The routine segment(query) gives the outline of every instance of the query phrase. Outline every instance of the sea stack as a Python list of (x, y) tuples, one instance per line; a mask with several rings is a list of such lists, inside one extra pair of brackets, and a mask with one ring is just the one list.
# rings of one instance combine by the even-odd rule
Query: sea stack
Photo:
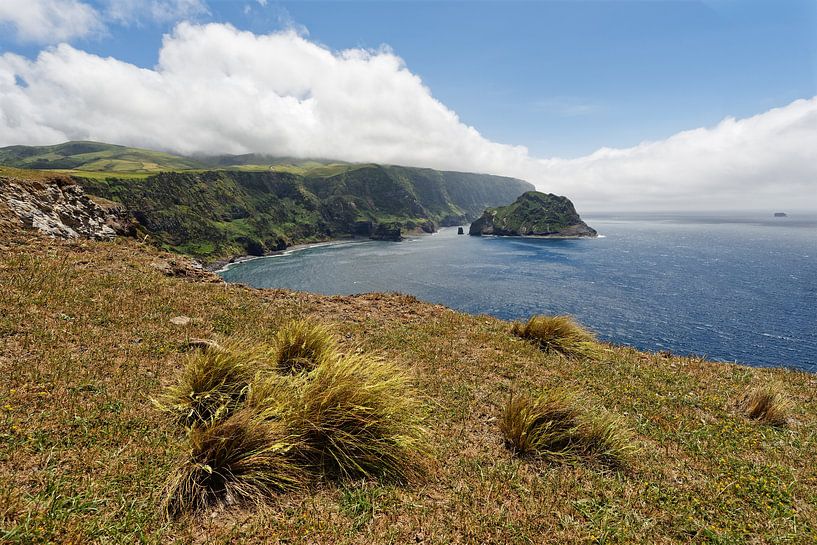
[(459, 228), (458, 226), (458, 230), (457, 234), (459, 235), (463, 235), (464, 234), (464, 230), (462, 226), (460, 226)]
[(514, 203), (506, 206), (486, 209), (482, 216), (470, 225), (469, 234), (473, 236), (488, 235), (511, 236), (531, 236), (561, 238), (595, 237), (598, 233), (582, 221), (570, 200), (565, 197), (533, 191), (522, 194)]

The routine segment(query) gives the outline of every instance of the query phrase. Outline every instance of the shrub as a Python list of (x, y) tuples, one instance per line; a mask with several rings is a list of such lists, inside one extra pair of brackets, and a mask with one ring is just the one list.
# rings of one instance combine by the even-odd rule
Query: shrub
[(747, 391), (740, 404), (741, 408), (747, 417), (775, 426), (787, 426), (789, 418), (789, 414), (792, 408), (792, 403), (779, 383), (773, 382)]
[(331, 332), (324, 326), (305, 320), (298, 320), (287, 323), (279, 329), (275, 337), (274, 365), (280, 372), (293, 374), (305, 371), (310, 371), (335, 355), (336, 345), (335, 339)]
[(405, 482), (416, 476), (425, 450), (425, 437), (420, 404), (408, 376), (393, 364), (367, 355), (354, 354), (325, 361), (310, 374), (301, 389), (300, 397), (291, 415), (287, 417), (298, 440), (301, 458), (312, 469), (328, 477), (345, 479), (364, 478), (382, 478), (395, 481)]
[(621, 424), (619, 419), (600, 409), (588, 409), (575, 395), (558, 391), (534, 397), (524, 395), (510, 398), (500, 419), (500, 428), (507, 446), (520, 456), (530, 455), (561, 459), (582, 457), (612, 467), (621, 465), (630, 451), (634, 448), (629, 434)]
[(281, 423), (263, 420), (247, 410), (240, 410), (223, 420), (214, 422), (209, 426), (192, 429), (188, 437), (189, 453), (168, 481), (163, 492), (163, 512), (170, 518), (216, 505), (262, 505), (274, 494), (303, 487), (303, 470), (292, 462), (290, 455), (293, 444)]
[(227, 345), (216, 345), (219, 349), (205, 349), (190, 353), (185, 366), (176, 384), (168, 388), (155, 402), (160, 409), (172, 415), (177, 422), (186, 427), (200, 426), (225, 417), (238, 407), (246, 394), (255, 369), (264, 364), (261, 352), (254, 353), (242, 348), (241, 342), (234, 342)]
[(568, 357), (593, 356), (597, 351), (594, 335), (579, 325), (569, 316), (540, 316), (532, 316), (527, 323), (513, 323), (512, 332), (516, 336), (533, 341), (543, 350), (549, 352), (557, 352)]

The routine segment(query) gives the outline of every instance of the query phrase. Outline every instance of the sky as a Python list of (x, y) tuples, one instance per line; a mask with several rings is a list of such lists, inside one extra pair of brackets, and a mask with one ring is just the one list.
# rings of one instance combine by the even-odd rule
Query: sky
[(542, 190), (567, 195), (582, 209), (632, 210), (817, 208), (817, 2), (684, 1), (680, 2), (433, 2), (304, 2), (183, 0), (1, 0), (0, 5), (0, 145), (51, 144), (73, 139), (89, 139), (185, 153), (262, 153), (379, 162), (491, 173), (525, 178)]

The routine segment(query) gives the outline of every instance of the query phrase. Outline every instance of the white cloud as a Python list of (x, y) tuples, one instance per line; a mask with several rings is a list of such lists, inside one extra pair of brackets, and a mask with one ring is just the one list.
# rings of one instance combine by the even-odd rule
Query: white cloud
[(24, 42), (51, 43), (85, 37), (101, 32), (105, 28), (98, 13), (92, 6), (77, 0), (1, 0), (0, 5), (0, 32), (5, 25), (14, 27), (17, 39)]
[(531, 158), (525, 148), (490, 142), (438, 100), (391, 50), (331, 52), (292, 30), (261, 36), (220, 24), (198, 26), (183, 22), (164, 41), (157, 67), (146, 70), (114, 59), (97, 57), (64, 44), (42, 52), (34, 62), (8, 53), (0, 57), (0, 145), (54, 143), (71, 139), (91, 139), (188, 153), (262, 153), (416, 165), (518, 176), (534, 182), (541, 189), (567, 195), (583, 208), (727, 208), (756, 206), (803, 207), (817, 194), (817, 168), (813, 143), (817, 141), (817, 96), (743, 120), (727, 119), (715, 127), (684, 132), (663, 140), (625, 149), (603, 149), (577, 160)]

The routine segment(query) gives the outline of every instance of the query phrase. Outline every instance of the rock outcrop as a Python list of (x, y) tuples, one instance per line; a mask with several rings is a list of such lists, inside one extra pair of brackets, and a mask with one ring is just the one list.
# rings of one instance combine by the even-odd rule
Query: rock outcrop
[(533, 191), (529, 191), (520, 196), (515, 202), (507, 206), (487, 209), (479, 219), (472, 223), (469, 229), (469, 235), (531, 236), (569, 238), (597, 236), (597, 232), (582, 221), (570, 200), (565, 197)]
[(390, 224), (378, 224), (375, 228), (370, 236), (371, 240), (396, 241), (402, 241), (403, 239), (401, 227), (399, 224), (394, 223)]
[(94, 199), (85, 194), (81, 187), (67, 177), (61, 176), (46, 177), (39, 180), (25, 180), (12, 177), (0, 176), (0, 199), (8, 210), (6, 221), (13, 221), (15, 216), (18, 223), (27, 228), (35, 229), (55, 238), (86, 238), (98, 240), (109, 240), (120, 234), (134, 234), (137, 225), (127, 212), (121, 205), (100, 199)]

